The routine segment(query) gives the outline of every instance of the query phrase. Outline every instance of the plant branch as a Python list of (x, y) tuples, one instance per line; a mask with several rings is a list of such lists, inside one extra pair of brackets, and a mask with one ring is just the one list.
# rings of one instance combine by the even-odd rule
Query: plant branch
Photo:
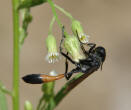
[(55, 98), (55, 106), (57, 106), (66, 95), (80, 83), (95, 71), (96, 71), (96, 67), (95, 67), (91, 69), (90, 70), (87, 74), (81, 74), (83, 73), (76, 75), (78, 76), (75, 76), (72, 80), (68, 81), (56, 95)]
[(55, 18), (54, 15), (50, 23), (49, 28), (49, 33), (47, 34), (52, 34), (52, 31), (53, 25), (55, 21)]
[(10, 95), (8, 96), (13, 96), (11, 91), (7, 90), (4, 86), (0, 86), (0, 91), (2, 91), (4, 93)]
[(19, 110), (19, 10), (17, 10), (17, 8), (19, 4), (19, 0), (12, 0), (12, 4), (13, 8), (12, 6), (13, 10), (12, 8), (13, 14), (13, 94), (12, 98), (13, 104), (13, 110)]
[(54, 3), (55, 8), (56, 8), (63, 13), (68, 17), (71, 18), (69, 19), (73, 21), (74, 19), (70, 13), (66, 11), (62, 8), (59, 6), (55, 4)]
[(53, 14), (54, 15), (57, 22), (60, 28), (62, 28), (62, 25), (59, 19), (58, 18), (55, 8), (54, 3), (53, 4), (52, 0), (48, 0), (46, 1), (50, 4)]

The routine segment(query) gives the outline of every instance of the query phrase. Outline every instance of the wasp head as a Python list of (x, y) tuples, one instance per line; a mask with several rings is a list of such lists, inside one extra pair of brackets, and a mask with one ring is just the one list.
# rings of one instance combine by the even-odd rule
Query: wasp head
[(103, 64), (104, 60), (105, 62), (106, 55), (106, 51), (104, 47), (99, 47), (101, 46), (97, 47), (96, 46), (95, 52), (97, 55), (97, 57), (98, 55), (101, 60)]

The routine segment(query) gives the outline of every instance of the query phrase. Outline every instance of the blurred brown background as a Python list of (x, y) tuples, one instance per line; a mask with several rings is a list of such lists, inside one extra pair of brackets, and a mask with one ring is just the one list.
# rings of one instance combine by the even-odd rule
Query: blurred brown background
[[(60, 104), (55, 110), (116, 110), (131, 110), (131, 47), (131, 0), (54, 0), (54, 2), (62, 7), (71, 13), (76, 19), (80, 20), (84, 28), (85, 32), (90, 35), (90, 42), (95, 42), (96, 44), (104, 46), (107, 50), (107, 57), (103, 67), (103, 71), (97, 71), (83, 82), (68, 95)], [(47, 37), (48, 31), (49, 23), (52, 17), (52, 13), (50, 8), (48, 4), (44, 4), (36, 7), (31, 10), (33, 17), (33, 21), (29, 27), (29, 35), (26, 40), (21, 50), (20, 61), (20, 96), (21, 110), (23, 110), (24, 100), (30, 100), (35, 108), (38, 103), (38, 101), (42, 94), (41, 89), (41, 85), (31, 85), (24, 83), (21, 79), (21, 77), (27, 74), (31, 73), (48, 72), (51, 70), (55, 70), (59, 73), (64, 73), (64, 59), (54, 65), (49, 65), (45, 60), (46, 51), (45, 44), (45, 38)], [(13, 47), (12, 26), (12, 17), (11, 0), (3, 0), (0, 4), (0, 80), (5, 84), (7, 88), (12, 89), (12, 51)], [(64, 23), (68, 32), (71, 32), (70, 26), (70, 22), (66, 16), (57, 11), (59, 15), (60, 20)], [(61, 30), (59, 29), (57, 23), (54, 26), (54, 35), (57, 37), (58, 45), (61, 38)], [(56, 82), (56, 90), (57, 92), (66, 81), (67, 80), (63, 79)], [(8, 103), (10, 106), (10, 110), (11, 110), (11, 100), (8, 96)], [(69, 67), (72, 68), (73, 66)]]

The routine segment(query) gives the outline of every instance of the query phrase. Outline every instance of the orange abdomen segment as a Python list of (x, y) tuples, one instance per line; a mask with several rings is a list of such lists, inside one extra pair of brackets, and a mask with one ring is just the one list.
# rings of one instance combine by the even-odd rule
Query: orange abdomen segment
[(43, 75), (40, 75), (41, 79), (42, 77), (43, 82), (49, 82), (53, 81), (58, 80), (64, 77), (64, 74), (60, 74), (56, 76)]

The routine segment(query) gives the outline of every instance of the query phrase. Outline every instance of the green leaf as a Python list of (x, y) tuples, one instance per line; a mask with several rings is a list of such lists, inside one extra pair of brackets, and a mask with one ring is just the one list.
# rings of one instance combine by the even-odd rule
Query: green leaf
[(3, 93), (0, 89), (0, 110), (8, 110), (7, 103), (5, 95), (5, 93)]
[(18, 9), (27, 8), (28, 8), (42, 4), (48, 1), (46, 0), (23, 0), (18, 7)]
[(27, 30), (30, 23), (31, 23), (32, 19), (31, 12), (30, 14), (30, 9), (29, 8), (25, 8), (21, 10), (22, 18), (22, 27), (20, 27), (20, 36), (19, 40), (20, 44), (20, 49), (22, 45), (23, 45), (24, 41), (28, 34)]

